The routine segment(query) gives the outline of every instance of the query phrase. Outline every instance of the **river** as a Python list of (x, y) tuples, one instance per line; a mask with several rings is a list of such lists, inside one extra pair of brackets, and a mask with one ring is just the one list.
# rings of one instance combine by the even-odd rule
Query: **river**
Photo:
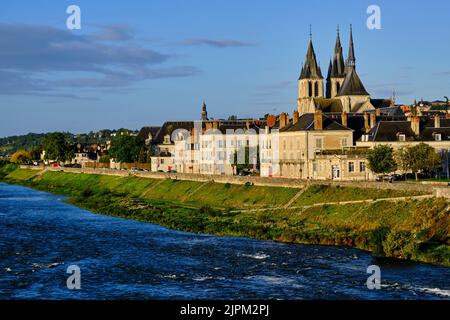
[[(95, 214), (65, 203), (61, 197), (18, 186), (0, 184), (0, 299), (289, 299), (450, 299), (450, 268), (410, 262), (374, 259), (370, 254), (352, 248), (286, 244), (242, 238), (199, 235), (170, 230), (156, 225)], [(367, 269), (371, 265), (378, 265), (381, 270), (381, 290), (369, 290), (366, 285)], [(67, 269), (71, 264), (80, 267), (81, 290), (69, 290), (65, 282), (69, 276)]]

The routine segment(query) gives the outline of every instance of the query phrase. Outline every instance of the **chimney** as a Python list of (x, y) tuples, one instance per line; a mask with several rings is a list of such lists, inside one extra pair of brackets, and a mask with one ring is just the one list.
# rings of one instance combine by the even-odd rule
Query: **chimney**
[(314, 114), (314, 130), (323, 130), (323, 119), (322, 110), (318, 109), (320, 110), (316, 110)]
[(294, 111), (293, 114), (293, 124), (296, 124), (298, 121), (299, 117), (299, 113), (298, 111)]
[(364, 126), (366, 134), (370, 129), (369, 122), (369, 117), (367, 113), (368, 112), (364, 112)]
[(286, 126), (288, 122), (288, 115), (285, 113), (281, 113), (279, 118), (280, 124), (280, 129)]
[(268, 115), (267, 116), (267, 125), (269, 128), (273, 127), (276, 123), (276, 117), (274, 115), (270, 114)]
[(440, 128), (441, 125), (440, 124), (441, 120), (440, 122), (440, 116), (438, 113), (436, 116), (435, 114), (434, 121), (434, 127), (436, 128)]
[(372, 112), (371, 114), (370, 112), (370, 127), (371, 129), (375, 127), (376, 123), (376, 114)]
[(349, 126), (348, 125), (348, 114), (346, 112), (342, 112), (341, 118), (342, 122), (342, 125), (345, 127)]
[(379, 108), (377, 109), (376, 110), (376, 115), (377, 117), (381, 116), (381, 109)]
[(412, 117), (410, 121), (411, 121), (411, 127), (415, 135), (419, 136), (420, 134), (420, 117), (414, 116), (416, 117)]

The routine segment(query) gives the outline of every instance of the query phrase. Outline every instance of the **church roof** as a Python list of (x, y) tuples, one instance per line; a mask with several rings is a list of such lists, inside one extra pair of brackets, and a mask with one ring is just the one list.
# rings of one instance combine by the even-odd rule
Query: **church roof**
[(340, 39), (339, 28), (337, 32), (336, 42), (332, 59), (330, 63), (330, 65), (328, 73), (328, 78), (341, 78), (345, 77), (345, 67), (343, 55), (343, 52)]
[(344, 81), (342, 86), (337, 96), (358, 95), (369, 95), (369, 94), (366, 90), (355, 69), (353, 68), (349, 68), (349, 70)]
[(323, 79), (323, 78), (320, 67), (317, 62), (317, 61), (313, 46), (312, 39), (310, 39), (309, 43), (306, 57), (306, 61), (303, 67), (300, 75), (299, 80), (304, 79)]
[(313, 98), (315, 106), (324, 112), (333, 112), (331, 113), (337, 112), (341, 112), (343, 111), (343, 107), (342, 102), (340, 99), (333, 99), (318, 97), (320, 98)]

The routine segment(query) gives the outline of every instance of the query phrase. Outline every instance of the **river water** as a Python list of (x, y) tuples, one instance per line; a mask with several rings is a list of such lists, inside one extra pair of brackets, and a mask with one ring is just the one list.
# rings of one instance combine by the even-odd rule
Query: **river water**
[[(290, 299), (450, 299), (450, 268), (441, 267), (418, 263), (373, 259), (370, 254), (354, 249), (339, 247), (311, 246), (286, 244), (241, 238), (198, 235), (171, 230), (155, 225), (95, 214), (64, 203), (60, 197), (22, 187), (0, 184), (0, 299)], [(366, 285), (367, 267), (375, 264), (381, 268), (381, 290), (369, 290)], [(66, 283), (68, 276), (67, 270), (70, 265), (77, 265), (80, 269), (81, 290), (68, 290)]]

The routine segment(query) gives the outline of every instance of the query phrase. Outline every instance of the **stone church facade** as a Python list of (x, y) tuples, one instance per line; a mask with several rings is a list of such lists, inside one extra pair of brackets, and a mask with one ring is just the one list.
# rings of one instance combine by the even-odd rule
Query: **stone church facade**
[(298, 93), (297, 106), (299, 114), (313, 113), (320, 109), (322, 112), (343, 113), (361, 113), (375, 110), (376, 109), (371, 100), (370, 95), (365, 88), (356, 70), (356, 62), (352, 29), (350, 27), (350, 40), (348, 54), (347, 58), (344, 63), (343, 50), (340, 38), (340, 33), (338, 28), (333, 56), (330, 61), (327, 75), (325, 89), (324, 86), (324, 80), (320, 66), (318, 64), (312, 40), (312, 36), (310, 36), (305, 62), (301, 69), (298, 86)]

